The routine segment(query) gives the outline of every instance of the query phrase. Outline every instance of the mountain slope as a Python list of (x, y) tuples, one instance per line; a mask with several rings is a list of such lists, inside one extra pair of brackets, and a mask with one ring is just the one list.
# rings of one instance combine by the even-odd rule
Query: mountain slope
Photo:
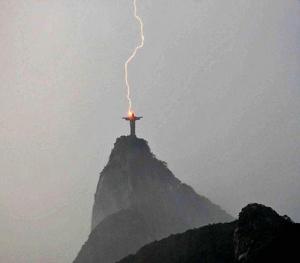
[(150, 242), (167, 236), (173, 233), (179, 233), (195, 227), (215, 222), (227, 222), (233, 219), (230, 215), (204, 197), (200, 196), (189, 186), (177, 179), (167, 167), (165, 163), (160, 161), (154, 156), (145, 140), (129, 136), (124, 136), (117, 139), (108, 163), (101, 173), (95, 196), (92, 221), (92, 232), (88, 240), (81, 250), (75, 261), (76, 263), (103, 262), (107, 263), (114, 262), (131, 253), (135, 252), (142, 246)]
[(191, 230), (181, 234), (173, 235), (160, 241), (154, 242), (140, 249), (136, 255), (129, 256), (123, 260), (118, 263), (161, 263), (159, 262), (168, 263), (185, 263), (212, 262), (216, 263), (225, 262), (233, 262), (234, 258), (233, 247), (233, 238), (234, 230), (237, 224), (234, 221), (233, 223), (219, 224), (206, 226), (199, 229)]
[(231, 263), (238, 262), (249, 263), (272, 262), (295, 262), (292, 260), (298, 257), (297, 243), (296, 241), (300, 233), (300, 224), (295, 224), (286, 216), (280, 216), (271, 208), (256, 204), (251, 204), (244, 208), (239, 215), (239, 220), (231, 223), (211, 225), (188, 231), (182, 234), (173, 235), (158, 242), (154, 242), (140, 249), (136, 255), (129, 256), (119, 262), (120, 263), (196, 263), (200, 262), (205, 263)]

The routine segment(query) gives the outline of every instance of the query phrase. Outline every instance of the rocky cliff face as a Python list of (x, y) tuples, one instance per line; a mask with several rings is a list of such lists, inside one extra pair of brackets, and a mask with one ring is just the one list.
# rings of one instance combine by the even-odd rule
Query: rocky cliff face
[(300, 224), (295, 224), (286, 216), (279, 216), (273, 209), (257, 204), (251, 204), (244, 208), (241, 212), (238, 220), (230, 223), (211, 225), (188, 231), (184, 233), (171, 236), (158, 242), (154, 242), (141, 248), (136, 255), (129, 256), (118, 263), (196, 263), (200, 262), (205, 263), (255, 263), (296, 262), (298, 257), (298, 237), (300, 233)]
[(232, 217), (215, 204), (211, 203), (208, 199), (197, 194), (192, 188), (178, 180), (167, 167), (165, 163), (155, 158), (145, 140), (127, 136), (123, 136), (117, 140), (110, 156), (109, 161), (101, 174), (96, 193), (92, 219), (92, 232), (87, 242), (83, 247), (75, 261), (77, 263), (102, 262), (107, 263), (114, 262), (129, 254), (134, 252), (143, 245), (151, 241), (165, 237), (173, 233), (183, 232), (188, 229), (215, 222), (224, 222), (232, 220)]

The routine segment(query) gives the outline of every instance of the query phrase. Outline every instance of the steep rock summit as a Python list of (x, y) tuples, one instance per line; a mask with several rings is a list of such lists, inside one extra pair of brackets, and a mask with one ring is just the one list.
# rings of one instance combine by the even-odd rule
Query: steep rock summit
[(102, 262), (107, 263), (114, 262), (131, 253), (135, 252), (142, 246), (154, 240), (160, 239), (174, 233), (181, 232), (210, 223), (225, 222), (232, 220), (230, 215), (204, 197), (199, 195), (189, 186), (184, 184), (173, 175), (164, 162), (158, 160), (152, 153), (146, 141), (132, 136), (125, 136), (118, 138), (112, 151), (108, 163), (101, 173), (95, 196), (92, 219), (92, 233), (76, 259), (76, 263), (85, 263)]
[(145, 140), (129, 136), (123, 136), (117, 140), (113, 149), (108, 163), (101, 174), (95, 197), (95, 201), (93, 209), (92, 228), (95, 228), (105, 217), (123, 209), (134, 208), (147, 213), (147, 216), (152, 216), (158, 219), (160, 218), (172, 222), (178, 225), (179, 231), (187, 227), (203, 225), (208, 223), (226, 221), (232, 218), (218, 207), (205, 198), (196, 194), (192, 188), (180, 182), (167, 167), (165, 163), (155, 158)]

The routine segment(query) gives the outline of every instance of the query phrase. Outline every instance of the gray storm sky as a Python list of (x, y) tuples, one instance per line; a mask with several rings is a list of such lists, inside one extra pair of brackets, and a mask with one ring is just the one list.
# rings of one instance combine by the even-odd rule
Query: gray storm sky
[[(130, 67), (130, 75), (134, 109), (145, 117), (138, 125), (138, 135), (148, 140), (154, 153), (167, 163), (177, 177), (193, 186), (199, 193), (208, 197), (234, 215), (248, 202), (259, 202), (274, 207), (278, 212), (290, 215), (296, 222), (300, 220), (300, 2), (296, 0), (164, 0), (139, 0), (139, 10), (144, 19), (146, 40), (145, 47)], [(40, 262), (47, 263), (63, 263), (72, 261), (89, 234), (92, 202), (99, 174), (106, 162), (116, 137), (128, 133), (127, 124), (120, 119), (127, 111), (126, 93), (123, 76), (123, 64), (138, 41), (138, 25), (132, 16), (132, 4), (130, 0), (0, 0), (0, 230), (0, 261), (8, 263)]]

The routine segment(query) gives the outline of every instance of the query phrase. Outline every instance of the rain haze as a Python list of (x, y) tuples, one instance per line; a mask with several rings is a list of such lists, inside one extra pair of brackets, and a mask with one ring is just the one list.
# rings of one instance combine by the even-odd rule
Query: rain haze
[[(138, 136), (145, 138), (158, 158), (167, 162), (169, 167), (179, 179), (191, 185), (199, 193), (206, 196), (235, 216), (248, 203), (257, 202), (269, 205), (282, 214), (287, 214), (295, 221), (300, 222), (300, 4), (298, 0), (197, 0), (138, 0), (139, 11), (144, 20), (146, 44), (129, 68), (129, 77), (132, 88), (133, 109), (145, 118), (137, 124)], [(128, 0), (1, 0), (0, 5), (0, 176), (0, 261), (8, 263), (40, 262), (49, 263), (72, 262), (89, 233), (93, 200), (100, 172), (106, 163), (116, 138), (128, 132), (128, 124), (121, 119), (128, 112), (124, 79), (124, 63), (139, 40), (139, 27), (132, 14), (132, 1)]]

